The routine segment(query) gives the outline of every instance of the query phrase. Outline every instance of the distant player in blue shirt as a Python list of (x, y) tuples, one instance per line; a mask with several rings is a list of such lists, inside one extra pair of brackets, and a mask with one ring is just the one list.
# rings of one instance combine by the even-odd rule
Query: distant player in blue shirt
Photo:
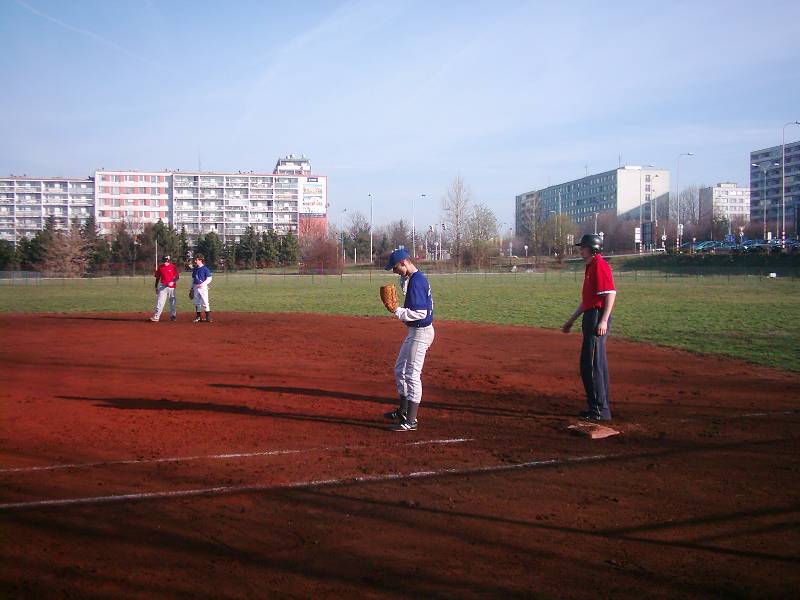
[(426, 277), (411, 261), (408, 252), (404, 249), (398, 249), (391, 253), (386, 270), (391, 270), (402, 278), (405, 295), (404, 306), (396, 308), (394, 315), (407, 326), (408, 331), (400, 349), (394, 369), (397, 390), (400, 397), (400, 405), (397, 410), (385, 414), (386, 418), (395, 421), (390, 430), (400, 432), (418, 430), (417, 415), (422, 396), (422, 388), (421, 375), (427, 351), (433, 342), (435, 335), (433, 324), (433, 304), (431, 287)]
[(194, 267), (192, 271), (193, 293), (192, 297), (194, 302), (196, 312), (196, 316), (193, 322), (197, 323), (203, 321), (201, 310), (205, 310), (205, 321), (211, 324), (212, 320), (209, 299), (209, 286), (212, 280), (212, 273), (208, 266), (205, 265), (203, 255), (198, 253), (194, 257)]

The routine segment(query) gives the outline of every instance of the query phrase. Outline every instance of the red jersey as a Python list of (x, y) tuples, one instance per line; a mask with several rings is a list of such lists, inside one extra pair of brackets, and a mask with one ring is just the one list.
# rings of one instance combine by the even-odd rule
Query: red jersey
[(154, 276), (159, 278), (160, 283), (168, 287), (174, 288), (179, 276), (178, 269), (171, 263), (161, 265), (155, 270)]
[(595, 254), (585, 268), (585, 276), (582, 291), (582, 300), (581, 309), (585, 311), (596, 308), (603, 308), (604, 304), (604, 295), (615, 292), (615, 288), (611, 269), (608, 263), (600, 254)]

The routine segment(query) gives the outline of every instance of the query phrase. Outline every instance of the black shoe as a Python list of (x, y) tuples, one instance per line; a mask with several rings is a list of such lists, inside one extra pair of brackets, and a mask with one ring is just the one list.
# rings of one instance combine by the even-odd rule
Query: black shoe
[(201, 322), (202, 319), (199, 317), (195, 317), (197, 318), (193, 319), (193, 323), (197, 323)]
[(593, 423), (608, 422), (612, 421), (610, 419), (603, 418), (599, 415), (595, 414), (589, 414), (583, 415), (582, 413), (581, 418), (582, 420)]
[(170, 316), (170, 321), (175, 322), (176, 320), (176, 316)]
[(412, 422), (405, 419), (389, 427), (389, 430), (395, 432), (399, 432), (416, 431), (418, 427), (418, 424), (416, 420)]
[(384, 413), (384, 417), (388, 420), (397, 422), (401, 420), (405, 419), (405, 415), (398, 409), (394, 409), (396, 410), (390, 412)]

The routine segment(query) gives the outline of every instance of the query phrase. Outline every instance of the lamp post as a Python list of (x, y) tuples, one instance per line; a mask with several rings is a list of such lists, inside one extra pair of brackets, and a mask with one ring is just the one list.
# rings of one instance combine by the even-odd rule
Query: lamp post
[(368, 194), (370, 205), (370, 263), (371, 267), (374, 263), (373, 246), (373, 199), (371, 194)]
[[(763, 178), (763, 186), (761, 198), (763, 206), (763, 239), (766, 243), (767, 235), (767, 197), (766, 199), (767, 189), (766, 176), (768, 168), (762, 164), (751, 163), (751, 166), (759, 168), (761, 170)], [(781, 166), (777, 163), (767, 166)]]
[[(414, 198), (412, 198), (412, 257), (412, 261), (415, 257), (416, 253), (416, 249), (415, 240), (416, 242), (415, 233), (415, 215), (414, 202)], [(421, 194), (419, 198), (425, 198), (427, 194)]]
[[(677, 160), (676, 188), (676, 212), (679, 213), (679, 196), (680, 166), (680, 161), (681, 157), (686, 156), (695, 156), (691, 151), (687, 153), (682, 153), (678, 155)], [(668, 205), (667, 222), (670, 218), (670, 207), (668, 201)], [(680, 220), (679, 216), (677, 220)]]
[[(639, 227), (640, 235), (639, 248), (640, 254), (642, 251), (642, 240), (643, 216), (642, 193), (642, 172), (645, 168), (640, 168), (640, 175), (639, 198)], [(646, 168), (653, 168), (655, 164), (648, 164)]]
[(347, 212), (347, 208), (345, 208), (341, 211), (340, 218), (340, 233), (342, 248), (342, 259), (344, 264), (346, 260), (345, 250), (344, 233), (344, 227), (343, 223), (344, 219), (344, 213)]
[[(782, 210), (781, 243), (782, 247), (785, 247), (786, 232), (785, 221), (785, 131), (787, 126), (794, 125), (800, 125), (800, 121), (796, 121), (792, 122), (789, 122), (784, 125), (782, 131), (782, 144), (781, 177), (781, 188)], [(795, 216), (797, 211), (797, 207), (795, 207)]]

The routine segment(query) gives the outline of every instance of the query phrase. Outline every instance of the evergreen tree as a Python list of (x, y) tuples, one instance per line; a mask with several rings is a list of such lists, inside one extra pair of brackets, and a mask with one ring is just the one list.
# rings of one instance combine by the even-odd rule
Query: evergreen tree
[(218, 235), (213, 231), (199, 237), (195, 246), (195, 253), (202, 253), (205, 257), (205, 264), (209, 266), (212, 270), (217, 270), (219, 262), (223, 255), (224, 250), (223, 245)]
[(188, 261), (190, 248), (186, 231), (185, 226), (182, 226), (179, 234), (178, 235), (178, 254), (180, 258), (180, 264), (186, 263)]
[(111, 258), (112, 268), (118, 272), (126, 272), (132, 268), (136, 255), (135, 241), (129, 230), (127, 223), (123, 222), (118, 222), (115, 226), (111, 238)]
[(279, 252), (281, 242), (280, 238), (274, 230), (271, 230), (262, 234), (261, 249), (262, 258), (268, 267), (277, 263), (279, 258), (278, 254)]
[(245, 231), (236, 247), (236, 258), (239, 263), (246, 267), (252, 267), (257, 256), (258, 252), (258, 237), (253, 227), (248, 226)]
[(5, 240), (0, 240), (0, 270), (5, 270), (13, 267), (16, 263), (16, 258), (17, 258), (13, 243)]
[(297, 237), (291, 232), (287, 232), (281, 239), (278, 258), (281, 265), (297, 264), (299, 255), (299, 247)]

